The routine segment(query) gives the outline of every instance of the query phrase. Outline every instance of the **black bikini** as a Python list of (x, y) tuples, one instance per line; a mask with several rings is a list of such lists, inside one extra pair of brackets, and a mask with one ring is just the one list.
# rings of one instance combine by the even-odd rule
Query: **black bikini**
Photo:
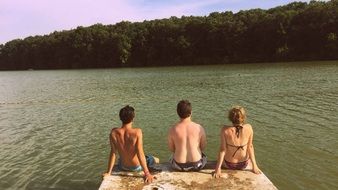
[[(226, 145), (228, 146), (235, 147), (237, 148), (233, 155), (231, 156), (234, 157), (238, 150), (242, 149), (243, 151), (244, 149), (244, 147), (248, 144), (238, 146), (230, 144), (229, 145), (226, 141)], [(236, 129), (236, 135), (238, 139), (239, 137), (240, 131), (244, 128), (241, 126), (234, 126)]]
[[(246, 168), (247, 164), (248, 164), (248, 160), (242, 162), (236, 163), (229, 162), (225, 160), (224, 161), (225, 163), (229, 169), (242, 169)], [(233, 153), (232, 157), (234, 157), (238, 150), (242, 149), (243, 151), (244, 149), (244, 147), (248, 144), (238, 146), (230, 144), (229, 145), (226, 141), (226, 145), (231, 147), (235, 147), (237, 148), (235, 152)], [(236, 135), (238, 139), (239, 137), (240, 131), (244, 128), (241, 126), (234, 126), (236, 129)]]
[(238, 150), (242, 149), (243, 151), (244, 149), (244, 148), (247, 144), (239, 146), (237, 146), (226, 143), (226, 145), (233, 147), (236, 147), (237, 148), (233, 155), (231, 156), (234, 157)]

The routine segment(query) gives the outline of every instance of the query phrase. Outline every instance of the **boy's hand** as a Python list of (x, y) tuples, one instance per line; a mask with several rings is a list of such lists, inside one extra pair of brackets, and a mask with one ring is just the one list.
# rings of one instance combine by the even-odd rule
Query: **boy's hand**
[(152, 183), (154, 180), (155, 179), (157, 178), (149, 173), (148, 174), (144, 176), (144, 182), (147, 183)]

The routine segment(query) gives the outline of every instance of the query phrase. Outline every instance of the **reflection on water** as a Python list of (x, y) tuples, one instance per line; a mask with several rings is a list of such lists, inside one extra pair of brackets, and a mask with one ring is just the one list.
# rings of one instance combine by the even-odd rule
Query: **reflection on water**
[(232, 105), (239, 104), (247, 108), (249, 122), (253, 125), (255, 134), (254, 141), (257, 161), (262, 170), (279, 189), (338, 189), (336, 181), (338, 156), (337, 102), (338, 98), (338, 62), (323, 62), (319, 63), (276, 64), (270, 65), (265, 64), (156, 68), (61, 71), (36, 71), (0, 72), (0, 189), (96, 189), (100, 183), (100, 175), (105, 171), (109, 152), (108, 135), (111, 127), (119, 126), (118, 110), (128, 103), (136, 108), (135, 126), (143, 128), (145, 152), (159, 156), (162, 161), (166, 161), (170, 155), (165, 141), (168, 128), (178, 120), (175, 111), (177, 102), (181, 99), (189, 99), (193, 106), (193, 119), (201, 124), (206, 128), (208, 140), (207, 154), (210, 159), (216, 159), (219, 142), (218, 135), (221, 125), (227, 122), (225, 114)]

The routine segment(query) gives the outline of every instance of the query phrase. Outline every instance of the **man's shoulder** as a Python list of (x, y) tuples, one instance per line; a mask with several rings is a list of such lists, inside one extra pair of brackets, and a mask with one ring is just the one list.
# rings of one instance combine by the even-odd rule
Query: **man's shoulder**
[(178, 122), (174, 124), (169, 128), (169, 131), (174, 131), (178, 128), (182, 126), (183, 125), (179, 122)]
[(202, 125), (198, 123), (192, 121), (192, 125), (195, 127), (197, 127), (203, 129), (204, 129)]

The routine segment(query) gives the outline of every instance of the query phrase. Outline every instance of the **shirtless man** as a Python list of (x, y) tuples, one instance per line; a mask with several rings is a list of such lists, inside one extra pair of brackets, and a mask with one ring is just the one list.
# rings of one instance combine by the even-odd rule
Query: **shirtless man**
[(134, 108), (130, 106), (126, 106), (120, 110), (119, 117), (122, 122), (122, 126), (119, 128), (114, 128), (111, 130), (110, 139), (111, 150), (109, 160), (107, 172), (103, 174), (104, 177), (111, 175), (115, 161), (116, 157), (116, 150), (120, 157), (118, 164), (118, 169), (125, 171), (144, 171), (144, 181), (147, 183), (151, 183), (156, 177), (152, 176), (148, 170), (148, 166), (159, 162), (158, 158), (151, 156), (145, 156), (143, 149), (143, 142), (142, 133), (141, 129), (132, 127), (134, 116), (135, 118)]
[(196, 123), (191, 121), (191, 113), (192, 109), (190, 101), (183, 100), (178, 103), (177, 108), (177, 112), (180, 118), (180, 120), (176, 125), (169, 129), (168, 136), (168, 144), (169, 150), (173, 152), (173, 155), (170, 161), (172, 168), (179, 171), (198, 171), (202, 169), (205, 165), (207, 161), (206, 156), (202, 152), (206, 146), (206, 137), (205, 132), (202, 126)]

